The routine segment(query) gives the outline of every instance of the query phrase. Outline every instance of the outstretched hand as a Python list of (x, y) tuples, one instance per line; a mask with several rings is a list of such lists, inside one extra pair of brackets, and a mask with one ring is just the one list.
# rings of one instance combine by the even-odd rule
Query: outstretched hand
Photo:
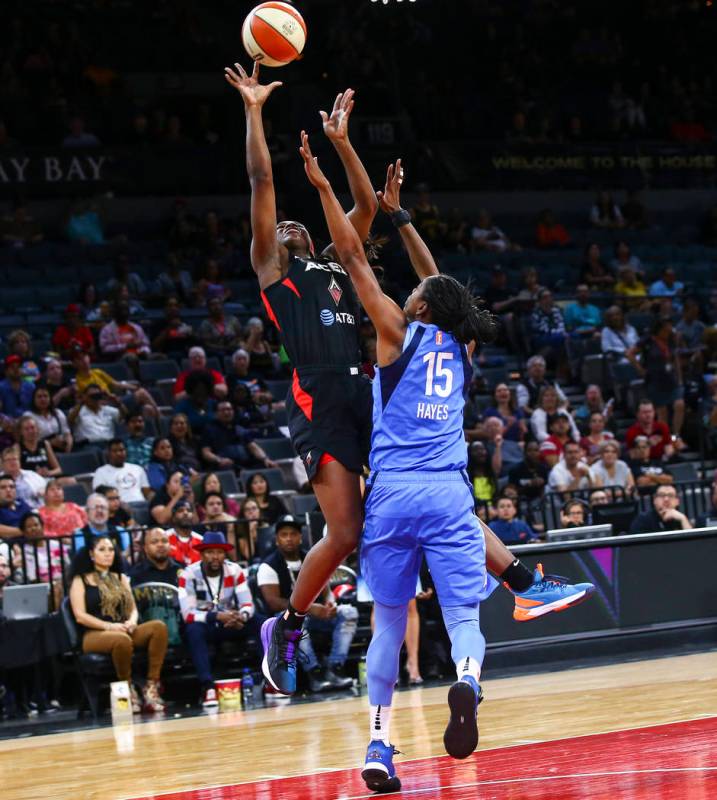
[(251, 77), (239, 63), (234, 64), (236, 72), (229, 67), (225, 67), (225, 77), (228, 83), (242, 95), (246, 108), (255, 107), (262, 107), (274, 89), (284, 84), (278, 80), (266, 85), (259, 84), (259, 62), (255, 61)]
[(404, 171), (401, 164), (400, 157), (395, 163), (388, 166), (386, 181), (384, 190), (375, 193), (381, 209), (389, 215), (397, 211), (401, 208), (400, 203), (400, 189), (403, 181)]
[(350, 114), (354, 106), (354, 90), (349, 88), (344, 92), (338, 94), (335, 100), (330, 116), (323, 110), (319, 112), (321, 116), (325, 135), (333, 142), (345, 141), (348, 137), (348, 122)]
[(310, 148), (308, 134), (302, 130), (301, 135), (301, 143), (300, 152), (305, 164), (305, 170), (310, 183), (318, 189), (326, 188), (330, 185), (328, 180), (319, 166), (317, 158), (313, 156)]

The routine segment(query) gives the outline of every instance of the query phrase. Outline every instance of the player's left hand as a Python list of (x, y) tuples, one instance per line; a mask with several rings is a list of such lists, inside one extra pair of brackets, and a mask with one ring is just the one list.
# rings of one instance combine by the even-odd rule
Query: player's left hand
[(348, 138), (348, 122), (350, 114), (354, 106), (354, 102), (353, 98), (355, 91), (349, 88), (344, 92), (337, 95), (331, 114), (329, 115), (323, 110), (319, 112), (321, 116), (325, 135), (334, 143), (347, 140)]
[(390, 215), (401, 208), (400, 203), (400, 190), (404, 176), (404, 171), (401, 164), (400, 157), (395, 163), (388, 166), (386, 181), (383, 192), (379, 191), (376, 194), (381, 210)]
[(310, 148), (308, 135), (305, 131), (301, 131), (301, 142), (300, 153), (305, 163), (305, 170), (310, 183), (318, 189), (326, 188), (330, 185), (328, 180), (319, 166), (317, 158), (313, 156)]

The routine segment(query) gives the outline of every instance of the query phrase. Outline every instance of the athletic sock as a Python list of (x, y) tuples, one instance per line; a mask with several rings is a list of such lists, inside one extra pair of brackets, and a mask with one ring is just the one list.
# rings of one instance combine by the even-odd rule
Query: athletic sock
[(296, 630), (301, 628), (306, 617), (306, 613), (302, 614), (296, 611), (290, 603), (289, 604), (287, 610), (283, 616), (285, 626), (291, 630)]
[(456, 662), (456, 672), (459, 681), (467, 677), (471, 678), (478, 684), (481, 672), (481, 664), (476, 660), (470, 657), (465, 657)]
[(390, 743), (390, 737), (389, 732), (391, 713), (391, 707), (382, 705), (370, 705), (370, 736), (371, 740), (381, 740), (387, 747)]
[(533, 583), (533, 573), (517, 558), (499, 577), (505, 584), (506, 582), (512, 591), (520, 593), (525, 592)]

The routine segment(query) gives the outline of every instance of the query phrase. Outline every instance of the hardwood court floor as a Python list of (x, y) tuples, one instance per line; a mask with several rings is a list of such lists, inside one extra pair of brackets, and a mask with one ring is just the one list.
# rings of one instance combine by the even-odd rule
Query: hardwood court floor
[[(252, 711), (30, 738), (0, 743), (0, 783), (3, 800), (76, 799), (118, 800), (153, 797), (172, 792), (184, 798), (260, 797), (269, 800), (281, 797), (321, 799), (339, 797), (335, 781), (304, 782), (305, 791), (283, 790), (281, 778), (353, 769), (361, 764), (367, 740), (367, 697), (330, 702), (277, 707)], [(717, 652), (485, 681), (486, 700), (480, 710), (481, 751), (607, 732), (717, 716)], [(456, 785), (454, 778), (466, 770), (447, 758), (442, 748), (446, 686), (398, 693), (394, 713), (394, 742), (404, 754), (396, 760), (408, 762), (401, 772), (407, 771), (417, 759), (440, 765), (437, 789), (403, 787), (410, 797), (478, 797), (475, 780), (462, 794), (443, 794), (438, 786)], [(696, 747), (690, 735), (715, 742), (715, 760), (705, 756), (699, 762), (705, 775), (717, 777), (717, 725), (705, 719), (709, 731), (689, 729), (673, 736), (687, 748)], [(260, 792), (236, 790), (236, 794), (219, 791), (192, 792), (203, 787), (220, 787), (255, 781), (269, 781)], [(492, 775), (490, 758), (479, 755), (482, 780), (505, 780), (505, 768)], [(518, 794), (480, 794), (481, 798), (536, 796), (513, 787)], [(563, 797), (608, 797), (607, 791), (559, 795)], [(717, 794), (681, 790), (684, 797), (709, 797)], [(659, 729), (662, 744), (674, 735), (667, 729)], [(648, 792), (630, 797), (662, 797)], [(640, 746), (644, 752), (652, 746), (645, 740)], [(584, 773), (585, 763), (572, 772)], [(591, 748), (578, 744), (580, 753)], [(690, 775), (691, 766), (680, 771)]]

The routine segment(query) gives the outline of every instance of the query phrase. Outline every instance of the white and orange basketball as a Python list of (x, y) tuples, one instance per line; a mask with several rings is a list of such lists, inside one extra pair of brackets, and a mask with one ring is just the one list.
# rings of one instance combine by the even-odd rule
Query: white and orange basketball
[(275, 0), (271, 2), (264, 2), (254, 8), (246, 18), (242, 27), (242, 38), (245, 49), (251, 58), (262, 65), (274, 67), (283, 66), (299, 57), (305, 45), (307, 32), (305, 23), (300, 13), (289, 3)]

